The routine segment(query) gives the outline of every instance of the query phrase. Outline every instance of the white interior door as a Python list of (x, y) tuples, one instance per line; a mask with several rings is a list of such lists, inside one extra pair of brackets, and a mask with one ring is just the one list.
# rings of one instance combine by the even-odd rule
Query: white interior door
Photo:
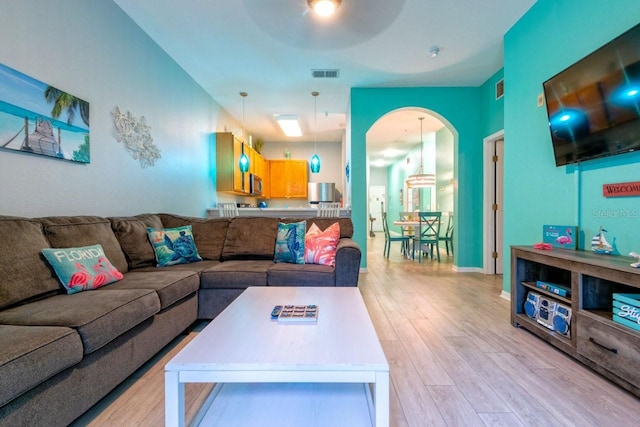
[(376, 221), (373, 221), (373, 231), (383, 231), (382, 222), (381, 207), (381, 203), (385, 201), (386, 187), (384, 186), (369, 186), (369, 210), (370, 216), (374, 217)]
[(497, 160), (494, 162), (495, 174), (495, 187), (494, 198), (497, 209), (494, 210), (494, 228), (495, 232), (494, 245), (494, 250), (498, 258), (494, 258), (495, 262), (495, 274), (503, 274), (504, 257), (503, 242), (503, 214), (504, 210), (503, 197), (503, 184), (504, 154), (504, 139), (497, 139), (495, 142), (495, 152)]
[(504, 259), (510, 254), (504, 254), (503, 241), (503, 181), (504, 159), (504, 131), (500, 131), (484, 139), (484, 171), (483, 188), (484, 192), (483, 249), (483, 269), (486, 274), (503, 274)]

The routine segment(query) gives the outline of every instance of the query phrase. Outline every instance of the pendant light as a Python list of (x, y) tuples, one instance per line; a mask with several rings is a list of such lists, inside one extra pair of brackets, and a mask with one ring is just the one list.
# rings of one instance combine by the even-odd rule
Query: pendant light
[[(240, 170), (243, 174), (249, 171), (249, 160), (248, 156), (244, 152), (244, 141), (243, 141), (241, 145), (241, 155), (239, 159), (239, 167)], [(243, 139), (244, 139), (245, 127), (245, 98), (249, 95), (245, 92), (240, 92), (240, 96), (242, 97), (243, 108), (242, 113), (243, 135)], [(244, 178), (243, 181), (244, 184)]]
[(320, 94), (316, 90), (311, 93), (314, 98), (314, 154), (311, 158), (310, 163), (310, 168), (312, 173), (319, 173), (321, 164), (319, 156), (317, 154), (317, 96)]
[(417, 188), (435, 186), (435, 174), (427, 174), (423, 173), (423, 133), (423, 123), (424, 117), (419, 117), (420, 123), (420, 141), (421, 145), (420, 158), (420, 166), (417, 174), (410, 175), (407, 180), (407, 185), (412, 188)]

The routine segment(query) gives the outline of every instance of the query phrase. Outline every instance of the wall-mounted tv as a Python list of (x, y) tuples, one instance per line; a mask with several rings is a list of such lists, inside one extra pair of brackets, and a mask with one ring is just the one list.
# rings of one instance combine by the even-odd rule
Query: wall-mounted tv
[(560, 166), (606, 156), (640, 150), (640, 24), (631, 29), (545, 82), (543, 87), (556, 164)]

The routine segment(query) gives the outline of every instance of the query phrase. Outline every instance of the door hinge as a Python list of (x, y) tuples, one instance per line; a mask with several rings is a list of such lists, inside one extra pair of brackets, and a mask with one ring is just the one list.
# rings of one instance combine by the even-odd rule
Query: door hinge
[(492, 206), (492, 210), (494, 211), (498, 211), (498, 204), (495, 204), (495, 202)]
[(496, 252), (492, 252), (492, 257), (493, 259), (497, 259), (498, 257), (498, 253)]
[(495, 154), (492, 158), (492, 162), (495, 163), (499, 162), (498, 161), (498, 156), (496, 155)]

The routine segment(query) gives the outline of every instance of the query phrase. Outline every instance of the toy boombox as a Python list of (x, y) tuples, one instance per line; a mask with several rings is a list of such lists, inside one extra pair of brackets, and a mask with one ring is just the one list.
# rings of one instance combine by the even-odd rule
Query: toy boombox
[(527, 316), (549, 329), (555, 331), (564, 336), (570, 337), (570, 326), (572, 313), (571, 308), (535, 292), (529, 291), (524, 306), (524, 310)]

